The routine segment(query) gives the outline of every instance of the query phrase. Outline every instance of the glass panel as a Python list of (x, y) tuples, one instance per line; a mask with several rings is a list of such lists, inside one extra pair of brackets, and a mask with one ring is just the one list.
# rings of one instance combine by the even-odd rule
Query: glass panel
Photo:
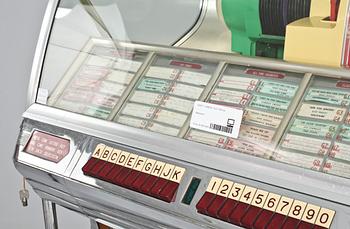
[(344, 81), (329, 79), (322, 77), (314, 77), (310, 86), (306, 92), (302, 101), (280, 144), (279, 149), (274, 156), (275, 160), (315, 170), (346, 177), (350, 177), (350, 115), (349, 111), (350, 105), (350, 81)]
[(146, 72), (140, 79), (116, 118), (115, 121), (119, 123), (174, 136), (182, 136), (184, 132), (187, 128), (194, 101), (199, 100), (203, 100), (215, 79), (213, 75), (219, 63), (208, 62), (201, 60), (182, 57), (162, 56), (157, 56), (152, 63)]
[[(122, 41), (130, 43), (135, 42), (143, 42), (166, 45), (171, 45), (176, 42), (194, 26), (201, 12), (202, 0), (190, 0), (180, 4), (172, 1), (152, 0), (145, 1), (101, 0), (96, 1), (86, 0), (61, 0), (57, 10), (48, 45), (45, 59), (37, 102), (63, 109), (103, 119), (108, 119), (112, 111), (117, 110), (120, 102), (126, 95), (137, 79), (137, 72), (145, 60), (148, 53), (127, 48), (119, 42)], [(161, 22), (158, 17), (165, 18)], [(172, 26), (178, 22), (180, 26)], [(178, 17), (180, 11), (182, 16)]]
[[(315, 76), (303, 96), (299, 91), (304, 74), (267, 69), (258, 69), (254, 67), (254, 58), (250, 67), (226, 64), (219, 64), (220, 60), (200, 57), (204, 50), (213, 50), (231, 53), (232, 42), (229, 31), (224, 22), (231, 21), (232, 12), (237, 12), (230, 1), (224, 1), (224, 16), (213, 4), (208, 10), (202, 0), (165, 1), (161, 0), (62, 0), (56, 13), (45, 57), (38, 94), (37, 102), (57, 108), (142, 129), (189, 140), (225, 149), (231, 152), (238, 152), (345, 177), (350, 177), (350, 97), (349, 90), (350, 81), (341, 81)], [(195, 100), (232, 107), (244, 110), (243, 121), (238, 139), (235, 139), (190, 128), (190, 120)], [(279, 45), (275, 48), (267, 44), (265, 38), (256, 44), (255, 38), (248, 41), (245, 36), (241, 37), (242, 48), (255, 48), (257, 53), (267, 52), (281, 56), (283, 51)], [(203, 50), (194, 55), (193, 51), (171, 47), (182, 42), (183, 47)], [(201, 16), (202, 12), (211, 12), (205, 21)], [(291, 121), (287, 119), (294, 115)]]
[(274, 147), (275, 133), (288, 109), (291, 102), (298, 89), (302, 76), (299, 74), (272, 71), (263, 69), (257, 69), (238, 66), (230, 65), (221, 76), (208, 98), (207, 102), (228, 106), (236, 107), (244, 109), (244, 116), (238, 139), (234, 139), (220, 135), (213, 134), (191, 129), (186, 136), (187, 139), (243, 153), (269, 158), (272, 154)]
[(124, 49), (116, 49), (112, 46), (107, 44), (101, 44), (97, 45), (91, 42), (84, 48), (84, 51), (79, 53), (78, 57), (59, 83), (49, 98), (48, 104), (55, 107), (103, 119), (107, 119), (111, 113), (113, 109), (117, 109), (117, 104), (135, 79), (135, 75), (141, 66), (145, 59), (147, 53)]

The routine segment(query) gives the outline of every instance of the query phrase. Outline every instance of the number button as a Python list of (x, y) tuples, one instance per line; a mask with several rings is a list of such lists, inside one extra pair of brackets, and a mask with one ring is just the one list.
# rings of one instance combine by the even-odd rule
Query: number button
[(319, 211), (320, 211), (320, 207), (315, 205), (309, 204), (308, 204), (303, 215), (302, 220), (303, 221), (310, 223), (310, 224), (314, 224), (318, 215)]
[(249, 186), (246, 186), (239, 201), (245, 203), (249, 205), (252, 201), (257, 189)]
[(305, 209), (307, 205), (307, 203), (297, 200), (296, 199), (293, 203), (293, 204), (289, 213), (288, 216), (296, 219), (301, 219), (303, 215)]
[(290, 198), (286, 197), (283, 196), (280, 201), (276, 210), (277, 213), (287, 216), (292, 206), (294, 200)]
[(321, 209), (317, 217), (315, 224), (322, 227), (326, 228), (330, 228), (330, 226), (332, 222), (335, 215), (335, 211), (324, 208), (321, 208)]
[(233, 182), (227, 180), (223, 180), (217, 193), (217, 195), (219, 195), (223, 197), (227, 197), (229, 194), (233, 185)]
[(269, 194), (266, 201), (264, 206), (263, 208), (265, 209), (273, 212), (277, 210), (276, 209), (281, 198), (281, 196), (277, 194), (271, 193), (269, 193)]
[(220, 187), (222, 180), (222, 179), (216, 177), (212, 177), (206, 191), (211, 193), (216, 194), (218, 191)]
[(263, 190), (257, 190), (257, 191), (252, 202), (252, 205), (258, 207), (258, 208), (262, 208), (264, 205), (268, 195), (268, 192)]
[(246, 186), (238, 183), (235, 183), (232, 188), (228, 197), (229, 198), (235, 200), (239, 200), (242, 194), (245, 187)]

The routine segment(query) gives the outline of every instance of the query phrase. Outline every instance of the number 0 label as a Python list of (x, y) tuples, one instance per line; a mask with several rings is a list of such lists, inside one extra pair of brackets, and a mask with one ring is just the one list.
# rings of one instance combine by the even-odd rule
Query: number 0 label
[(325, 208), (322, 208), (319, 213), (315, 224), (322, 227), (326, 228), (330, 228), (330, 226), (333, 220), (335, 213), (336, 212)]

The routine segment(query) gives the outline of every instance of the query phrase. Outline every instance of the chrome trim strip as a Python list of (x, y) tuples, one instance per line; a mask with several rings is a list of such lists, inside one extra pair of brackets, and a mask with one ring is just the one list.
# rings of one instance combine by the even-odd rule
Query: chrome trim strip
[[(181, 162), (186, 162), (194, 165), (244, 177), (253, 180), (318, 197), (350, 206), (350, 185), (348, 179), (322, 173), (268, 160), (234, 152), (180, 139), (122, 125), (115, 123), (65, 111), (37, 104), (34, 104), (24, 113), (23, 117), (72, 130), (125, 145), (132, 146), (137, 149), (141, 149), (159, 155), (175, 159)], [(328, 187), (334, 187), (330, 191)]]
[(27, 106), (28, 107), (33, 103), (35, 103), (35, 101), (39, 85), (40, 77), (42, 69), (45, 56), (46, 50), (54, 18), (55, 13), (58, 6), (59, 0), (49, 0), (44, 16), (40, 32), (33, 61), (28, 89)]
[(176, 42), (172, 45), (176, 47), (183, 45), (182, 44), (184, 43), (196, 33), (202, 24), (207, 13), (208, 7), (208, 1), (211, 1), (209, 0), (202, 0), (200, 4), (201, 11), (199, 16), (196, 22), (192, 28), (181, 38)]

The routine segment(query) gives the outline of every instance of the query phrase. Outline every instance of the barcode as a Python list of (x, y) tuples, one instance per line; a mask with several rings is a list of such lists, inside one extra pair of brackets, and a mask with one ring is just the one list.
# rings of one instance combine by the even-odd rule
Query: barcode
[(223, 132), (232, 134), (233, 129), (234, 128), (225, 126), (214, 124), (210, 124), (210, 128), (216, 130)]

